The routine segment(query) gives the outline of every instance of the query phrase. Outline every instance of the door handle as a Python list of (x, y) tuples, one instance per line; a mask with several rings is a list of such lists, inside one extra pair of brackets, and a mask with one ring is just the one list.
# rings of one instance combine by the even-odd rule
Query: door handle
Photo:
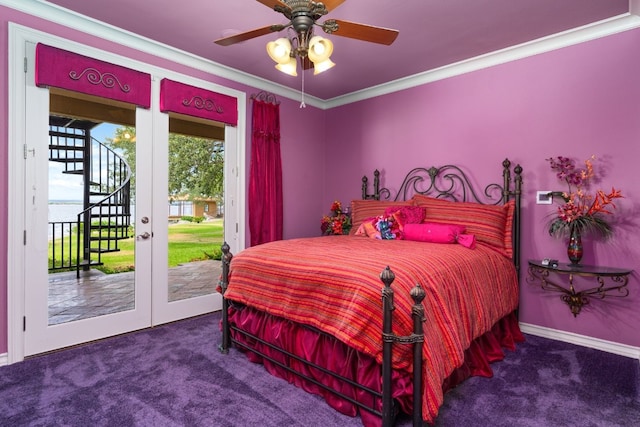
[(145, 240), (152, 236), (151, 235), (151, 234), (147, 232), (144, 232), (136, 237), (136, 240), (141, 240), (141, 239)]

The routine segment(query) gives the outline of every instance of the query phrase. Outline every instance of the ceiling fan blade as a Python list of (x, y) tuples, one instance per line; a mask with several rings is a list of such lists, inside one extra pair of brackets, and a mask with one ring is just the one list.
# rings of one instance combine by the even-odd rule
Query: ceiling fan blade
[(259, 2), (263, 4), (271, 9), (275, 9), (276, 4), (277, 5), (283, 8), (288, 8), (290, 7), (283, 2), (279, 0), (256, 0)]
[(342, 20), (327, 20), (325, 23), (329, 23), (333, 21), (338, 25), (338, 29), (334, 32), (329, 32), (329, 34), (334, 34), (340, 36), (376, 43), (387, 45), (391, 45), (395, 40), (399, 34), (398, 30), (361, 24)]
[(270, 25), (245, 32), (222, 38), (215, 40), (214, 43), (223, 46), (227, 46), (251, 39), (257, 37), (275, 32), (282, 30), (283, 26)]
[(325, 6), (328, 12), (334, 9), (344, 3), (347, 0), (325, 0), (321, 2), (325, 5)]

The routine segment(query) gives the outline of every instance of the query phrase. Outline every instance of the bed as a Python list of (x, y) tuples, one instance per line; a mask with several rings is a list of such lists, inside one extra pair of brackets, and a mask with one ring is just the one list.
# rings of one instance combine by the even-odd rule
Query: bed
[(223, 271), (220, 281), (223, 303), (221, 352), (227, 353), (232, 344), (271, 373), (323, 398), (335, 409), (352, 416), (359, 414), (365, 426), (392, 426), (399, 414), (412, 417), (414, 426), (435, 422), (445, 392), (470, 376), (492, 376), (490, 363), (504, 358), (504, 349), (512, 349), (523, 339), (517, 321), (520, 244), (520, 206), (522, 168), (506, 159), (502, 163), (502, 182), (490, 184), (477, 191), (465, 170), (453, 165), (412, 169), (397, 190), (380, 187), (380, 172), (374, 172), (373, 191), (369, 193), (369, 178), (362, 178), (362, 200), (352, 200), (351, 218), (354, 225), (349, 235), (327, 236), (273, 242), (246, 249), (233, 256), (223, 244)]

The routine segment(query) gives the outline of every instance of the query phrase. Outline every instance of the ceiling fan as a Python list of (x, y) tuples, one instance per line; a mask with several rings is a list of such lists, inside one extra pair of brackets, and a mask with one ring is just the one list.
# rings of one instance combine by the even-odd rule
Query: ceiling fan
[(320, 23), (316, 21), (346, 1), (344, 0), (327, 0), (320, 2), (305, 0), (256, 0), (261, 3), (284, 15), (290, 21), (286, 24), (270, 25), (215, 40), (216, 45), (227, 46), (286, 29), (292, 29), (295, 34), (290, 38), (282, 38), (267, 44), (267, 51), (277, 64), (276, 68), (290, 75), (296, 75), (296, 58), (300, 58), (304, 69), (311, 68), (313, 62), (317, 74), (335, 65), (329, 58), (333, 49), (333, 44), (329, 40), (313, 34), (314, 25), (320, 27), (325, 33), (370, 42), (387, 45), (391, 45), (400, 33), (396, 30), (335, 19), (328, 19)]

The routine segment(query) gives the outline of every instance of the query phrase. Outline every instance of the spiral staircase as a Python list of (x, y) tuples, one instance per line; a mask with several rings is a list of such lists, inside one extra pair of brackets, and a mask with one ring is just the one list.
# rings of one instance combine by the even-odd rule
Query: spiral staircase
[(119, 241), (132, 237), (130, 204), (131, 198), (131, 169), (125, 160), (113, 150), (91, 136), (91, 130), (101, 123), (58, 116), (50, 116), (49, 129), (49, 161), (63, 164), (63, 174), (72, 175), (81, 175), (83, 179), (83, 210), (78, 212), (76, 221), (49, 222), (49, 234), (52, 248), (49, 259), (49, 272), (75, 270), (78, 278), (81, 270), (87, 271), (96, 266), (102, 265), (102, 254), (120, 250)]

